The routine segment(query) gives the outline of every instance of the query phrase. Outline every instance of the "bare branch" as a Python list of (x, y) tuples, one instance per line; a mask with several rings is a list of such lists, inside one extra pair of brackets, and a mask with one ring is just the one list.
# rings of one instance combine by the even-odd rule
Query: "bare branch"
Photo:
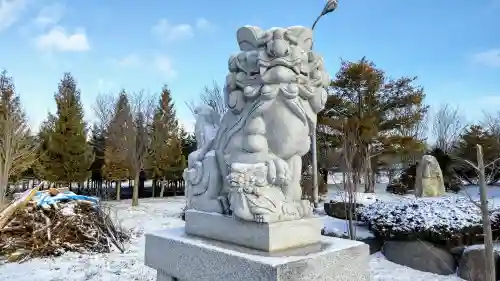
[(470, 161), (465, 159), (462, 159), (462, 161), (463, 161), (473, 168), (477, 171), (479, 171), (479, 167)]
[(465, 128), (463, 117), (460, 113), (459, 108), (451, 108), (451, 106), (447, 104), (443, 104), (440, 108), (435, 114), (433, 123), (432, 132), (436, 140), (435, 146), (441, 149), (446, 152), (450, 152), (453, 147), (457, 142), (461, 134)]
[(117, 96), (112, 94), (99, 94), (96, 98), (95, 103), (93, 107), (94, 114), (98, 121), (98, 125), (101, 130), (106, 130), (110, 124), (110, 123), (113, 118), (114, 111), (116, 106)]

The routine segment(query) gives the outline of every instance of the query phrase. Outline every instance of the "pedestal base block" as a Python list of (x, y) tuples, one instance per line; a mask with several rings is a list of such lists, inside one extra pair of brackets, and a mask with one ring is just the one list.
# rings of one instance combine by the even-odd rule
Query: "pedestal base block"
[(231, 216), (225, 216), (220, 214), (203, 212), (192, 210), (187, 210), (185, 219), (186, 223), (185, 229), (187, 234), (193, 235), (234, 244), (266, 252), (270, 252), (281, 251), (293, 248), (297, 248), (317, 243), (321, 240), (321, 230), (323, 227), (323, 222), (318, 218), (307, 218), (298, 220), (286, 221), (282, 221), (268, 224), (244, 221), (239, 220)]
[(186, 234), (184, 228), (174, 228), (146, 235), (146, 244), (145, 261), (146, 265), (158, 271), (157, 281), (236, 281), (240, 280), (251, 281), (299, 281), (303, 280), (312, 281), (369, 281), (368, 269), (369, 253), (368, 245), (360, 242), (337, 238), (327, 237), (321, 237), (319, 243), (308, 246), (280, 252), (269, 253), (198, 237)]

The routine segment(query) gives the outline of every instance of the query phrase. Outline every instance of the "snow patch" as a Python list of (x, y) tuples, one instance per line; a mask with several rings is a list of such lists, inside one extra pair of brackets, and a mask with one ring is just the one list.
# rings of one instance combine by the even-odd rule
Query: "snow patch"
[[(349, 230), (348, 229), (348, 221), (328, 216), (325, 216), (321, 218), (323, 222), (324, 226), (324, 235), (338, 237), (348, 237)], [(355, 232), (357, 240), (360, 240), (374, 237), (375, 236), (371, 233), (366, 225), (360, 222), (354, 222)]]

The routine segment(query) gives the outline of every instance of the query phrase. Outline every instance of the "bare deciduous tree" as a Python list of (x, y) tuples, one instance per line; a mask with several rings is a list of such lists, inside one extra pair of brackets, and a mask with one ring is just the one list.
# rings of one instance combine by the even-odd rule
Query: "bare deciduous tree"
[(102, 94), (102, 93), (97, 96), (96, 101), (93, 107), (94, 114), (98, 122), (97, 121), (100, 130), (105, 131), (108, 127), (113, 118), (114, 111), (116, 106), (117, 98), (114, 94)]
[[(222, 117), (227, 110), (227, 107), (224, 100), (223, 91), (216, 81), (213, 81), (212, 86), (205, 86), (203, 90), (199, 95), (199, 99), (201, 103), (207, 105)], [(186, 104), (192, 113), (196, 107), (199, 102), (190, 101), (192, 102), (186, 103)]]
[(465, 127), (464, 124), (463, 117), (460, 113), (458, 107), (454, 108), (447, 104), (443, 104), (435, 114), (432, 127), (432, 133), (435, 139), (435, 146), (441, 149), (445, 152), (450, 152), (456, 143), (459, 138)]
[[(356, 240), (356, 230), (354, 226), (356, 207), (357, 195), (359, 180), (366, 168), (355, 163), (356, 159), (362, 157), (361, 153), (359, 136), (357, 129), (353, 129), (346, 123), (343, 132), (342, 144), (343, 164), (344, 169), (343, 174), (343, 188), (347, 194), (347, 198), (345, 198), (348, 219), (349, 239)], [(369, 161), (362, 161), (367, 162)]]
[(132, 206), (138, 206), (140, 172), (144, 170), (149, 146), (150, 144), (148, 131), (153, 120), (155, 105), (155, 100), (153, 96), (145, 93), (143, 90), (129, 95), (129, 99), (131, 104), (131, 111), (134, 122), (134, 127), (130, 129), (132, 137), (130, 137), (127, 143), (129, 155), (130, 166), (134, 175), (134, 182), (132, 200)]
[(361, 143), (358, 127), (359, 125), (355, 121), (346, 119), (342, 121), (323, 119), (323, 124), (328, 125), (329, 122), (335, 123), (342, 122), (341, 130), (339, 135), (341, 144), (341, 148), (332, 154), (332, 160), (334, 159), (338, 161), (336, 165), (341, 169), (343, 175), (342, 184), (335, 182), (334, 183), (340, 191), (340, 195), (344, 203), (347, 220), (348, 232), (349, 239), (356, 240), (356, 231), (354, 223), (356, 216), (356, 204), (359, 185), (359, 181), (365, 169), (360, 163), (362, 163), (365, 156)]
[(469, 161), (463, 160), (472, 167), (478, 172), (479, 176), (480, 202), (477, 202), (469, 196), (469, 198), (473, 204), (474, 204), (481, 210), (482, 216), (483, 231), (485, 248), (485, 269), (486, 273), (485, 276), (487, 281), (496, 281), (495, 262), (493, 244), (493, 239), (491, 223), (489, 212), (488, 201), (488, 189), (486, 183), (486, 178), (485, 171), (486, 167), (491, 165), (500, 160), (499, 158), (490, 163), (486, 165), (484, 163), (482, 146), (477, 144), (477, 165)]
[(117, 199), (120, 191), (120, 181), (126, 176), (131, 176), (134, 181), (132, 199), (132, 206), (138, 205), (140, 173), (144, 170), (150, 141), (148, 132), (153, 119), (154, 109), (154, 97), (142, 91), (134, 93), (127, 93), (123, 90), (117, 98), (113, 96), (102, 95), (98, 98), (94, 109), (99, 120), (101, 126), (106, 127), (107, 133), (105, 155), (105, 173), (108, 173), (112, 180), (116, 181), (117, 187)]

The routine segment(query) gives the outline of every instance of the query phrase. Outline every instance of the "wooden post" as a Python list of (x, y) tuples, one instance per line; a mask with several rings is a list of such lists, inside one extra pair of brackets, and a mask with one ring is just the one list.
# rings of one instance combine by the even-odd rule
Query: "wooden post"
[(311, 141), (312, 149), (311, 148), (312, 156), (312, 162), (313, 174), (312, 172), (313, 180), (313, 196), (314, 208), (318, 208), (319, 206), (319, 197), (318, 176), (317, 157), (316, 136), (316, 128), (317, 127), (313, 128), (313, 133), (311, 137)]
[(495, 263), (493, 251), (492, 231), (491, 226), (491, 222), (489, 218), (488, 204), (487, 195), (488, 192), (485, 179), (485, 167), (484, 163), (482, 147), (481, 145), (477, 145), (477, 156), (479, 177), (480, 199), (480, 203), (482, 215), (485, 250), (485, 259), (486, 279), (484, 280), (491, 281), (495, 281)]

